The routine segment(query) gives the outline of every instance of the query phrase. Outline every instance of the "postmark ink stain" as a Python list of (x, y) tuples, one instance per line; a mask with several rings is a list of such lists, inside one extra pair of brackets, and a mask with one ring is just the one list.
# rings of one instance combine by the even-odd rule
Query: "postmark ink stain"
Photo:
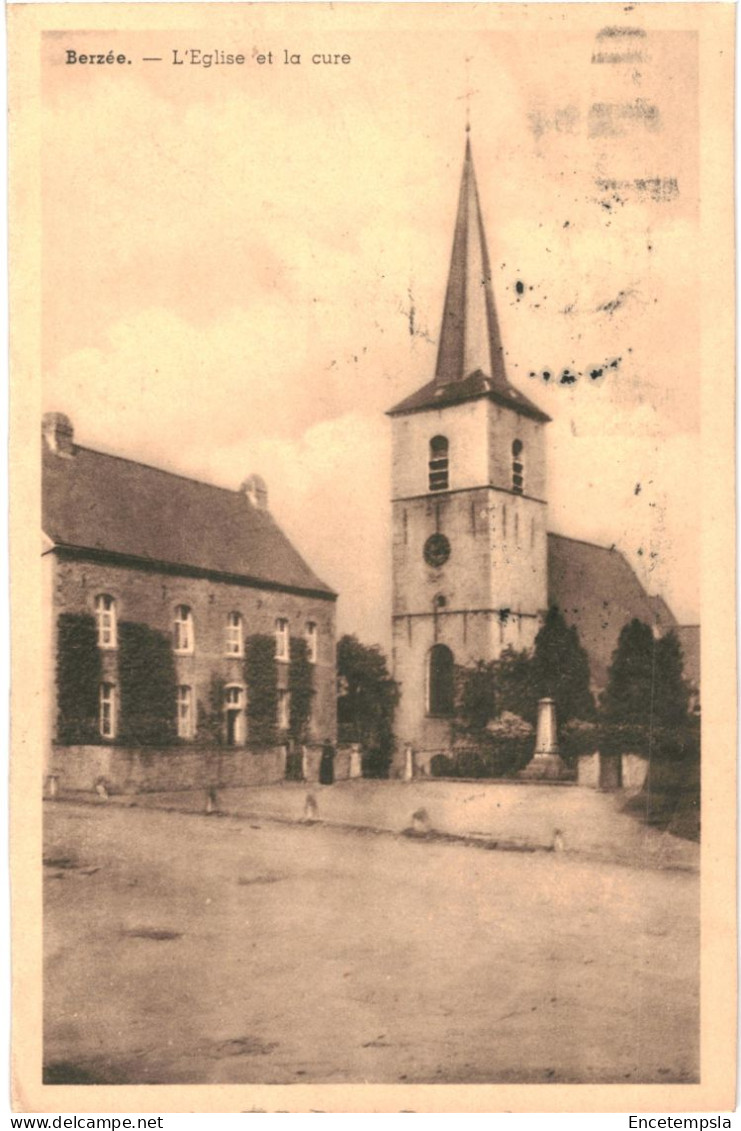
[(640, 482), (638, 483), (637, 483), (634, 489), (634, 495), (639, 495), (641, 491), (641, 486)]

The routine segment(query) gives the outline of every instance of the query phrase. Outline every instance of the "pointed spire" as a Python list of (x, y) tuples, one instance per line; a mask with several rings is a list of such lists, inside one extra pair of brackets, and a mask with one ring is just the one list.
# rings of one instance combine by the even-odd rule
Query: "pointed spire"
[(491, 271), (473, 164), (470, 140), (470, 126), (466, 125), (466, 144), (452, 254), (441, 329), (435, 377), (435, 384), (443, 385), (462, 380), (478, 372), (491, 380), (493, 386), (501, 391), (508, 389), (501, 340), (495, 309), (491, 281)]
[(461, 403), (485, 397), (520, 414), (547, 423), (551, 418), (509, 382), (506, 375), (501, 338), (494, 304), (490, 265), (473, 165), (469, 133), (470, 127), (466, 126), (466, 146), (452, 254), (434, 378), (389, 411), (391, 416)]

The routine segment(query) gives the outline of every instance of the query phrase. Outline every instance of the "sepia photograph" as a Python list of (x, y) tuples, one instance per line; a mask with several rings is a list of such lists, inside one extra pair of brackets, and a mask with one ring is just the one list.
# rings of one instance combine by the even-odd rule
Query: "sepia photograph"
[(735, 1085), (733, 396), (732, 5), (115, 4), (25, 5), (10, 11), (11, 207), (11, 468), (15, 658), (11, 812), (13, 869), (34, 879), (15, 888), (15, 985), (14, 1082), (16, 1110), (572, 1110), (693, 1110), (731, 1105)]

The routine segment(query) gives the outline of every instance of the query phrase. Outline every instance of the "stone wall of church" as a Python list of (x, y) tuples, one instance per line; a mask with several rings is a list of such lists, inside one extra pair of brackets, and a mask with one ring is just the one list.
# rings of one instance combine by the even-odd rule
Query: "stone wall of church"
[(488, 414), (489, 458), (487, 481), (494, 486), (509, 490), (512, 485), (512, 445), (518, 439), (523, 446), (518, 460), (523, 466), (523, 492), (525, 496), (542, 500), (546, 500), (546, 463), (544, 423), (517, 414), (491, 401), (485, 401)]
[[(304, 637), (308, 621), (317, 625), (317, 661), (314, 667), (314, 696), (309, 737), (317, 741), (336, 738), (335, 615), (335, 601), (315, 597), (251, 587), (209, 579), (175, 576), (159, 571), (64, 557), (57, 560), (53, 584), (54, 621), (63, 612), (95, 614), (95, 597), (104, 593), (115, 598), (117, 621), (141, 622), (171, 637), (176, 607), (184, 604), (192, 610), (194, 630), (193, 655), (174, 655), (177, 683), (192, 687), (194, 700), (207, 705), (212, 677), (227, 683), (243, 684), (243, 659), (226, 655), (227, 616), (233, 611), (242, 614), (245, 640), (253, 634), (274, 634), (276, 618), (287, 618), (291, 637)], [(116, 683), (116, 650), (102, 650), (103, 679)], [(278, 663), (279, 686), (287, 687), (288, 664)]]
[(487, 431), (487, 403), (484, 399), (446, 407), (437, 411), (426, 411), (394, 418), (392, 422), (392, 498), (399, 499), (427, 494), (429, 489), (428, 468), (431, 439), (437, 435), (444, 435), (449, 441), (449, 462), (450, 490), (457, 490), (480, 486), (488, 481), (488, 467), (486, 446), (484, 441)]

